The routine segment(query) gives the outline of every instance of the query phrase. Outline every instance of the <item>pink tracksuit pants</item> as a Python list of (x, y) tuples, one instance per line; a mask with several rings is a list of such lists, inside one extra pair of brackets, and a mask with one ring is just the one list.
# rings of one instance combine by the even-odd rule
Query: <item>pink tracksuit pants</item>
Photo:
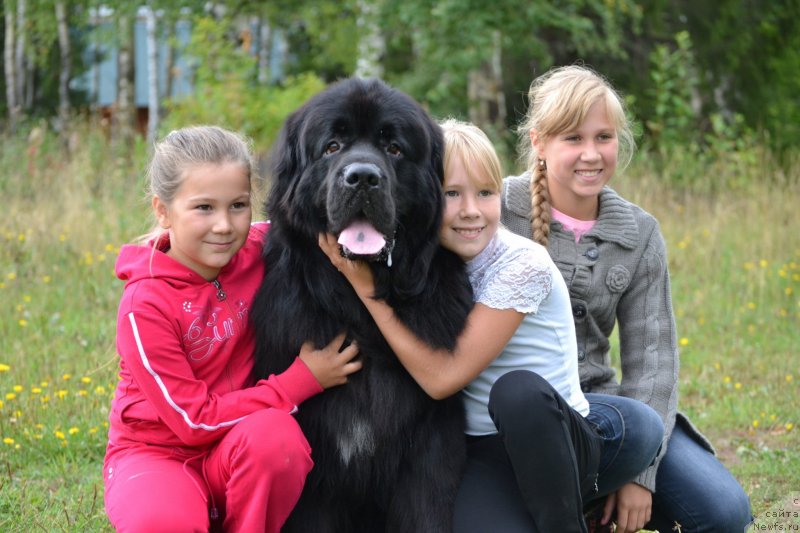
[[(274, 409), (265, 409), (252, 414), (236, 425), (210, 450), (200, 455), (190, 449), (137, 444), (127, 445), (109, 445), (104, 463), (105, 505), (109, 519), (118, 532), (207, 532), (211, 526), (218, 528), (220, 521), (226, 532), (259, 532), (278, 533), (299, 498), (307, 475), (313, 465), (310, 447), (295, 419), (287, 413)], [(212, 522), (209, 516), (217, 513), (220, 519)]]

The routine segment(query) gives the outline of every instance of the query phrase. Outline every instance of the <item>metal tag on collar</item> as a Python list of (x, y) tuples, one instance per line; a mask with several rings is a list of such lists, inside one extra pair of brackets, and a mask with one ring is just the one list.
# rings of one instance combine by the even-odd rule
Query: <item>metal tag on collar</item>
[(222, 288), (220, 282), (216, 279), (215, 278), (212, 282), (215, 287), (217, 290), (216, 298), (217, 296), (218, 301), (224, 301), (226, 298), (226, 294)]

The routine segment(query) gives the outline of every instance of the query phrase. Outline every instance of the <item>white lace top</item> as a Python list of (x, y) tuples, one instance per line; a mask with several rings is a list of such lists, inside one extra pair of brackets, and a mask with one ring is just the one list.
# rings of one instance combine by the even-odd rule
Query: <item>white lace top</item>
[(502, 375), (512, 370), (525, 369), (535, 372), (547, 380), (572, 407), (585, 416), (589, 411), (589, 406), (581, 390), (578, 375), (577, 344), (569, 294), (563, 278), (544, 247), (501, 227), (495, 236), (483, 251), (466, 264), (474, 295), (475, 302), (497, 309), (514, 309), (526, 315), (516, 332), (496, 359), (474, 380), (463, 389), (462, 393), (466, 409), (467, 434), (477, 436), (497, 433), (487, 408), (491, 386)]

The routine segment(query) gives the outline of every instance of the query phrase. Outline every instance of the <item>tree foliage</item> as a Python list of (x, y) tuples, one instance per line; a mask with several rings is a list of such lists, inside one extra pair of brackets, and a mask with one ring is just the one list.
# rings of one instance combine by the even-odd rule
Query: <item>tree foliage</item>
[[(165, 21), (186, 12), (213, 17), (222, 30), (218, 38), (235, 41), (241, 20), (257, 18), (287, 36), (288, 61), (283, 72), (289, 81), (301, 75), (328, 82), (354, 73), (363, 31), (357, 25), (361, 7), (372, 7), (386, 48), (380, 64), (384, 78), (424, 103), (436, 116), (470, 116), (469, 76), (500, 55), (499, 83), (508, 127), (493, 132), (498, 140), (510, 141), (511, 132), (526, 108), (525, 94), (532, 79), (552, 66), (581, 62), (600, 70), (626, 96), (642, 128), (642, 147), (663, 155), (677, 146), (713, 153), (712, 140), (722, 132), (742, 138), (756, 136), (779, 152), (791, 152), (800, 140), (800, 30), (800, 0), (719, 0), (713, 3), (684, 0), (507, 0), (492, 3), (475, 0), (407, 0), (398, 4), (381, 0), (223, 0), (211, 3), (195, 0), (172, 2), (153, 0), (145, 3), (162, 12)], [(24, 111), (27, 116), (53, 116), (57, 105), (58, 50), (54, 0), (27, 1), (28, 17), (25, 27), (26, 53), (32, 63), (33, 105)], [(196, 72), (198, 91), (237, 89), (241, 95), (267, 90), (253, 79), (254, 66), (225, 63), (214, 73), (202, 63), (216, 64), (215, 50), (209, 40)], [(92, 9), (101, 6), (100, 0), (65, 0), (78, 49)], [(101, 2), (115, 11), (113, 17), (132, 16), (140, 3), (127, 0)], [(74, 53), (73, 77), (82, 73), (81, 53)], [(19, 0), (5, 0), (4, 7), (13, 11)], [(72, 93), (73, 105), (83, 105), (78, 94)], [(246, 97), (229, 99), (247, 107)], [(208, 31), (200, 24), (196, 32)]]

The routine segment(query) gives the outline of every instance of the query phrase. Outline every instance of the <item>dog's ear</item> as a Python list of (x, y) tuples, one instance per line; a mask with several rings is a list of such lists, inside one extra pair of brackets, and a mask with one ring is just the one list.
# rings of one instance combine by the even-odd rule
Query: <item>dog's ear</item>
[(269, 171), (273, 180), (280, 181), (291, 178), (296, 175), (303, 162), (304, 152), (300, 142), (300, 132), (304, 119), (304, 109), (300, 108), (289, 116), (285, 121), (270, 151), (269, 160)]

